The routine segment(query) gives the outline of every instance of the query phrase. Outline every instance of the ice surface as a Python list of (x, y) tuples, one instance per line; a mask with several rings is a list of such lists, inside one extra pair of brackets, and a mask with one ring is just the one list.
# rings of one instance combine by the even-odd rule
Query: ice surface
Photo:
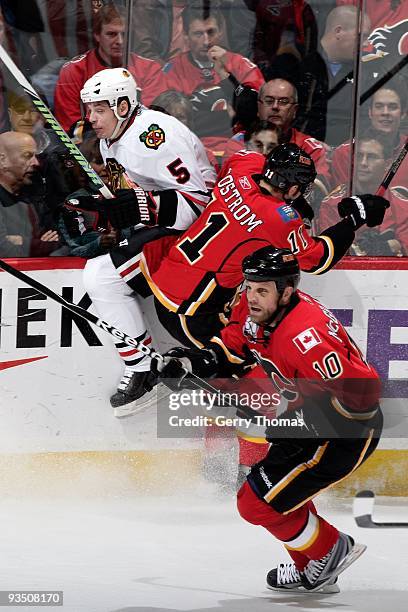
[[(362, 530), (355, 525), (351, 515), (351, 501), (324, 499), (318, 505), (322, 513), (337, 526), (368, 546), (366, 553), (340, 577), (341, 594), (332, 595), (275, 594), (265, 588), (265, 573), (278, 562), (287, 558), (285, 551), (267, 532), (244, 522), (237, 514), (233, 495), (219, 499), (204, 483), (188, 495), (178, 492), (173, 496), (154, 498), (144, 496), (119, 499), (100, 498), (92, 500), (81, 497), (68, 499), (2, 499), (0, 506), (0, 547), (1, 555), (0, 590), (25, 589), (64, 590), (64, 607), (43, 608), (63, 612), (165, 612), (173, 610), (201, 612), (219, 611), (226, 612), (286, 612), (290, 610), (341, 610), (345, 612), (405, 612), (408, 608), (408, 530)], [(376, 499), (377, 520), (407, 520), (406, 500), (395, 500), (385, 504)], [(41, 609), (4, 607), (4, 611)]]

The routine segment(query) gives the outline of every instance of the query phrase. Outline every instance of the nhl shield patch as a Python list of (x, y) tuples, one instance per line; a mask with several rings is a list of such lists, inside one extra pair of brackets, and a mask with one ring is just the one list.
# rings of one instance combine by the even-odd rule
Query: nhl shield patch
[(157, 150), (159, 146), (165, 142), (165, 134), (164, 129), (160, 128), (158, 124), (151, 124), (148, 129), (139, 135), (139, 139), (148, 149), (152, 149)]
[(305, 330), (292, 339), (294, 343), (298, 349), (302, 354), (305, 354), (311, 349), (315, 346), (321, 343), (322, 341), (314, 327), (312, 327)]

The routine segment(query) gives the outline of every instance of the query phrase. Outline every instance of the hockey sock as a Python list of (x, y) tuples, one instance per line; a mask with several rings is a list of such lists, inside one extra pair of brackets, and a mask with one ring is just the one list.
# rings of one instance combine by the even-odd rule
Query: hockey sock
[[(253, 524), (262, 526), (283, 543), (292, 557), (295, 563), (299, 563), (298, 569), (302, 569), (306, 565), (304, 557), (318, 559), (324, 556), (332, 548), (338, 537), (338, 530), (316, 514), (315, 508), (312, 502), (308, 502), (288, 514), (282, 514), (278, 512), (265, 502), (258, 498), (248, 483), (245, 483), (239, 491), (237, 501), (238, 511), (244, 519)], [(293, 557), (292, 552), (296, 553)]]
[[(149, 369), (150, 362), (150, 358), (146, 356), (137, 349), (131, 347), (125, 343), (119, 341), (115, 343), (119, 356), (124, 363), (125, 367), (135, 371), (143, 371)], [(143, 342), (144, 346), (149, 346), (153, 340), (146, 330), (144, 332), (135, 338), (139, 342)]]
[(254, 442), (242, 437), (238, 437), (239, 449), (239, 463), (248, 466), (252, 466), (264, 459), (269, 449), (269, 443), (261, 441), (261, 437), (258, 442)]

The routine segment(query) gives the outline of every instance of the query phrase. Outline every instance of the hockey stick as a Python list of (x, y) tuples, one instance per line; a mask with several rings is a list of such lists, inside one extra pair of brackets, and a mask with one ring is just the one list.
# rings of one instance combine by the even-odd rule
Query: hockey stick
[(354, 500), (353, 507), (353, 512), (355, 520), (358, 526), (362, 528), (408, 528), (408, 522), (375, 522), (372, 517), (374, 507), (375, 493), (369, 490), (365, 490), (358, 493), (357, 494)]
[(72, 156), (79, 164), (93, 184), (105, 198), (113, 198), (113, 194), (90, 165), (79, 149), (71, 140), (49, 109), (41, 99), (37, 92), (16, 65), (2, 45), (0, 43), (0, 60), (2, 61), (19, 84), (31, 98), (36, 108), (42, 115), (58, 137), (61, 142), (68, 150)]
[[(70, 302), (46, 286), (0, 259), (0, 268), (17, 278), (36, 290), (43, 295), (53, 300), (80, 317), (87, 320), (111, 335), (116, 340), (120, 340), (129, 346), (135, 348), (146, 356), (157, 359), (159, 361), (163, 361), (163, 356), (159, 353), (133, 338), (129, 336), (122, 331), (76, 304)], [(239, 403), (232, 402), (227, 398), (226, 406), (235, 408), (237, 416), (247, 419), (253, 419), (260, 416), (260, 413), (247, 406), (240, 405)], [(198, 388), (219, 395), (220, 391), (195, 374), (191, 373), (195, 380), (190, 381)]]
[(407, 154), (408, 150), (408, 137), (397, 158), (393, 162), (383, 179), (378, 189), (377, 190), (376, 195), (382, 196), (397, 173), (401, 165)]

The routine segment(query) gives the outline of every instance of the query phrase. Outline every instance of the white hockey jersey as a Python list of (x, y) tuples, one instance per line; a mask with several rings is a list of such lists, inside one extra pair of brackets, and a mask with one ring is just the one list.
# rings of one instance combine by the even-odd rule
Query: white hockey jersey
[[(160, 112), (148, 109), (142, 106), (137, 112), (125, 130), (118, 138), (111, 141), (101, 139), (100, 148), (109, 176), (113, 191), (137, 185), (147, 191), (178, 190), (178, 207), (176, 223), (171, 227), (182, 230), (186, 229), (197, 218), (197, 206), (200, 211), (205, 207), (210, 198), (209, 190), (213, 188), (216, 177), (215, 171), (209, 162), (204, 148), (198, 137), (183, 124), (175, 118)], [(192, 207), (191, 202), (197, 205)]]

